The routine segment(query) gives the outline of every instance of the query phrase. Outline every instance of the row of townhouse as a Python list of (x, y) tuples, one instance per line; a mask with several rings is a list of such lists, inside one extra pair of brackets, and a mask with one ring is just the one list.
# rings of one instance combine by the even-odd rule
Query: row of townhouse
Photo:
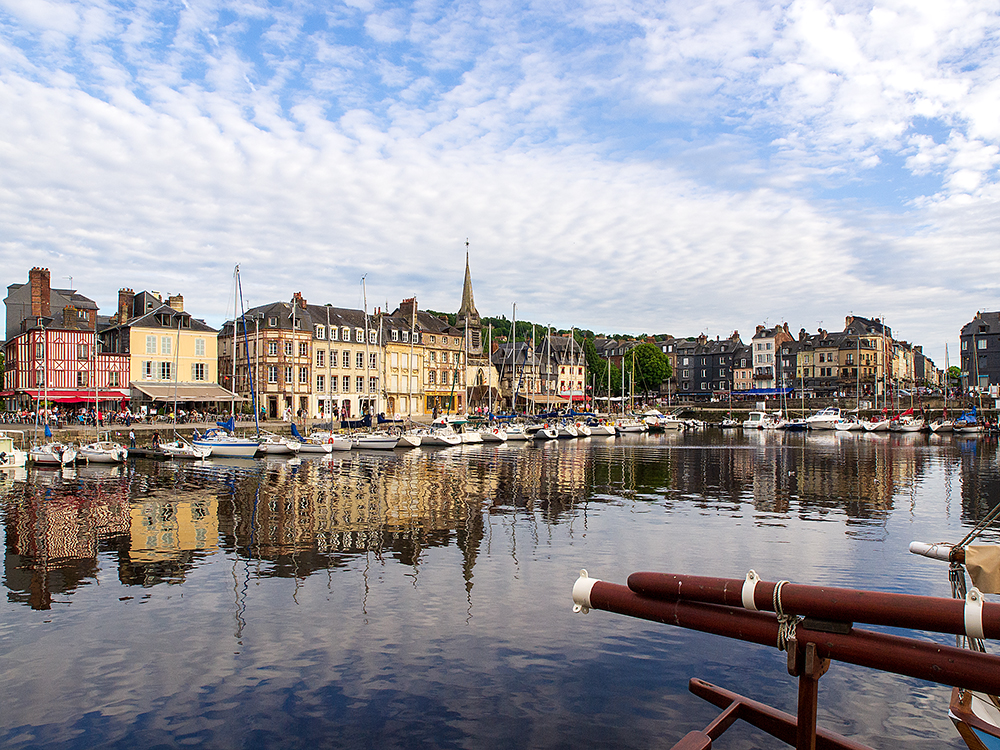
[[(672, 372), (671, 378), (660, 386), (660, 397), (683, 400), (708, 400), (730, 394), (746, 397), (774, 395), (783, 391), (820, 397), (857, 394), (882, 399), (889, 389), (942, 384), (942, 374), (917, 346), (893, 338), (891, 330), (878, 319), (847, 316), (843, 331), (832, 333), (822, 329), (812, 335), (801, 329), (796, 337), (790, 331), (787, 323), (771, 327), (758, 325), (750, 342), (744, 344), (737, 330), (727, 339), (663, 337), (652, 341), (669, 359)], [(600, 357), (619, 363), (628, 350), (642, 342), (599, 339), (595, 343)]]
[(548, 332), (540, 340), (530, 343), (523, 341), (497, 343), (492, 353), (491, 362), (496, 374), (501, 406), (527, 411), (563, 406), (586, 401), (588, 390), (586, 358), (583, 348), (572, 333), (555, 335)]
[(198, 407), (232, 400), (233, 394), (219, 388), (217, 381), (216, 331), (183, 310), (183, 298), (177, 294), (164, 301), (157, 292), (142, 292), (137, 295), (129, 289), (120, 289), (118, 310), (112, 316), (101, 316), (95, 302), (73, 289), (53, 288), (49, 269), (35, 267), (29, 271), (27, 284), (10, 284), (5, 302), (6, 313), (5, 366), (2, 396), (5, 409), (29, 408), (42, 399), (70, 408), (100, 404), (102, 409), (116, 409), (129, 404), (133, 410), (146, 406), (160, 407), (174, 400)]

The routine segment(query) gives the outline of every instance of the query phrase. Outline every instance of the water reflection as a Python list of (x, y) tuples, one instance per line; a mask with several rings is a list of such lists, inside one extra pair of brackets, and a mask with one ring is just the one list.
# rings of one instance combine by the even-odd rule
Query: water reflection
[(882, 525), (897, 504), (907, 502), (938, 454), (948, 475), (945, 492), (950, 496), (953, 472), (960, 481), (962, 518), (974, 523), (1000, 498), (995, 444), (984, 440), (929, 441), (921, 436), (839, 433), (805, 434), (709, 432), (701, 436), (630, 437), (623, 440), (555, 442), (523, 446), (469, 446), (388, 454), (358, 453), (300, 461), (212, 461), (195, 464), (135, 462), (123, 467), (94, 465), (59, 470), (41, 469), (3, 477), (7, 555), (6, 584), (12, 599), (42, 610), (51, 607), (53, 595), (69, 593), (97, 574), (97, 556), (103, 549), (117, 552), (121, 582), (139, 585), (181, 581), (200, 559), (221, 549), (272, 565), (258, 569), (261, 576), (302, 577), (343, 564), (345, 557), (374, 552), (414, 567), (428, 548), (454, 546), (461, 550), (466, 577), (470, 577), (484, 533), (484, 516), (527, 515), (544, 524), (563, 524), (585, 505), (628, 502), (661, 503), (668, 509), (682, 502), (717, 511), (752, 504), (755, 523), (783, 525), (790, 514), (819, 521), (832, 512), (844, 518), (847, 535)]

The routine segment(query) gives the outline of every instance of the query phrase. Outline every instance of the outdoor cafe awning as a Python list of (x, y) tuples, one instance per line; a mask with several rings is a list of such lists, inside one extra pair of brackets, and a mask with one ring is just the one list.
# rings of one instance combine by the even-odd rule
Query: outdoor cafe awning
[(151, 401), (167, 403), (175, 401), (181, 403), (195, 402), (240, 401), (246, 400), (217, 384), (211, 383), (149, 384), (133, 382), (130, 387), (148, 397)]
[[(51, 389), (47, 391), (43, 389), (23, 389), (16, 392), (26, 395), (35, 400), (46, 400), (61, 403), (93, 403), (95, 399), (95, 393), (93, 389)], [(129, 398), (129, 392), (118, 389), (105, 389), (97, 392), (98, 401), (119, 401)]]
[(544, 395), (536, 394), (532, 395), (524, 394), (517, 394), (519, 398), (537, 404), (557, 404), (561, 405), (569, 403), (568, 399), (563, 397), (552, 395)]

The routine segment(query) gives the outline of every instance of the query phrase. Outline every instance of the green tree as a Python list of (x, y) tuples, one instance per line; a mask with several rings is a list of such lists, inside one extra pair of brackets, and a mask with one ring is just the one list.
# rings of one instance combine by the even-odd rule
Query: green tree
[(948, 387), (952, 387), (956, 386), (960, 383), (961, 371), (958, 366), (950, 366), (946, 372), (947, 379), (946, 384)]
[(630, 381), (634, 374), (635, 387), (633, 391), (637, 394), (648, 391), (658, 391), (660, 384), (668, 379), (672, 373), (668, 356), (652, 343), (642, 343), (632, 349), (626, 354), (623, 363), (625, 368), (626, 382)]

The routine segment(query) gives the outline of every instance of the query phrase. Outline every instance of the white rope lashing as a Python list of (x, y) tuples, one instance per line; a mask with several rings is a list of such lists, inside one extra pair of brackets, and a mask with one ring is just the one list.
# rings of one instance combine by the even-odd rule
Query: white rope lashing
[(787, 650), (788, 641), (794, 639), (796, 634), (796, 629), (799, 619), (796, 615), (784, 613), (781, 601), (781, 588), (790, 581), (783, 580), (776, 583), (773, 592), (773, 605), (778, 621), (777, 648), (783, 651)]

